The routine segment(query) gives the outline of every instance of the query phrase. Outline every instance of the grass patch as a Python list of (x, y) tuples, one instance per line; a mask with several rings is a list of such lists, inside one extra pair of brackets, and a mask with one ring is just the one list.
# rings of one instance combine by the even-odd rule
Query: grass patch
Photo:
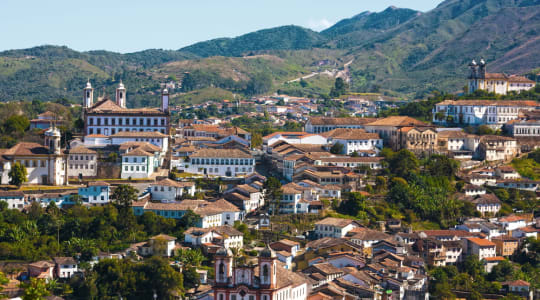
[(523, 158), (521, 159), (515, 159), (512, 161), (512, 165), (521, 176), (536, 180), (540, 179), (540, 164), (535, 161), (534, 159), (528, 158)]

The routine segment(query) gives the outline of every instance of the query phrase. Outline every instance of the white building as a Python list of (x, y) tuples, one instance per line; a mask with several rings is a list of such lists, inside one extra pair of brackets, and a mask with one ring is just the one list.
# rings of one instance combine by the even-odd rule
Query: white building
[(497, 220), (497, 223), (501, 225), (506, 231), (510, 232), (520, 228), (526, 227), (527, 225), (526, 220), (522, 217), (514, 215), (503, 217), (502, 217)]
[(348, 232), (355, 228), (359, 228), (360, 226), (356, 221), (348, 219), (343, 219), (329, 217), (315, 223), (315, 234), (317, 238), (329, 237), (340, 238), (344, 237)]
[(98, 181), (89, 182), (86, 187), (82, 187), (78, 189), (78, 194), (82, 199), (83, 203), (87, 203), (91, 205), (103, 205), (109, 203), (110, 199), (110, 184), (106, 182)]
[(463, 238), (464, 244), (464, 249), (467, 255), (477, 255), (479, 260), (490, 257), (496, 257), (496, 244), (486, 239), (479, 238), (475, 237), (469, 237), (464, 239)]
[(433, 110), (433, 123), (440, 124), (484, 125), (488, 125), (494, 128), (500, 128), (509, 121), (518, 119), (520, 111), (530, 111), (539, 107), (539, 102), (527, 100), (446, 100), (436, 104)]
[(144, 256), (155, 255), (159, 255), (167, 257), (171, 257), (174, 256), (174, 250), (176, 246), (176, 238), (168, 235), (162, 234), (149, 238), (151, 239), (146, 244), (139, 248), (140, 254)]
[(195, 182), (185, 182), (175, 181), (167, 178), (150, 185), (149, 189), (150, 189), (152, 200), (166, 202), (172, 202), (182, 200), (185, 196), (194, 197), (195, 193)]
[(182, 163), (176, 166), (178, 169), (189, 173), (213, 176), (230, 177), (240, 177), (254, 172), (255, 164), (255, 160), (249, 152), (237, 149), (212, 149), (201, 149), (195, 152), (190, 158), (189, 162)]
[(9, 172), (15, 163), (19, 163), (27, 168), (27, 184), (61, 185), (67, 184), (67, 176), (66, 159), (61, 150), (60, 145), (60, 131), (54, 126), (45, 131), (45, 140), (43, 146), (36, 143), (26, 142), (21, 142), (4, 152), (0, 158), (1, 184), (7, 184), (9, 181)]
[(535, 82), (525, 77), (514, 75), (507, 75), (503, 73), (487, 73), (486, 68), (487, 64), (482, 58), (478, 64), (473, 60), (469, 65), (470, 71), (468, 87), (469, 93), (472, 93), (477, 90), (482, 90), (498, 94), (505, 95), (509, 92), (515, 91), (516, 92), (527, 91), (535, 87)]
[(190, 228), (184, 232), (184, 242), (192, 246), (200, 247), (204, 244), (214, 244), (219, 245), (228, 249), (232, 248), (241, 249), (243, 248), (243, 233), (237, 230), (233, 227), (229, 225), (210, 228), (200, 228), (194, 227)]
[(97, 174), (97, 152), (89, 149), (84, 146), (80, 145), (76, 147), (69, 150), (68, 161), (68, 177), (95, 177)]
[(0, 191), (0, 202), (2, 201), (7, 203), (7, 208), (10, 209), (18, 209), (20, 210), (24, 208), (25, 202), (25, 196), (23, 192), (19, 191)]
[(510, 160), (517, 156), (520, 152), (520, 149), (516, 139), (508, 137), (492, 135), (481, 136), (480, 143), (478, 149), (478, 157), (483, 160), (490, 161), (505, 161)]
[(137, 148), (134, 150), (126, 153), (122, 155), (122, 164), (121, 177), (122, 179), (135, 178), (149, 178), (153, 174), (154, 170), (157, 166), (154, 165), (154, 155), (147, 152), (139, 148)]
[(383, 146), (383, 140), (380, 138), (378, 133), (368, 133), (363, 129), (349, 129), (340, 128), (323, 133), (328, 139), (329, 144), (335, 145), (339, 143), (339, 144), (343, 145), (343, 150), (340, 154), (350, 155), (356, 153), (362, 156), (374, 156), (379, 153)]
[(512, 120), (506, 124), (506, 127), (511, 134), (515, 137), (540, 137), (540, 120)]
[(248, 213), (252, 212), (256, 210), (264, 205), (264, 201), (263, 192), (252, 186), (247, 184), (241, 184), (243, 185), (238, 185), (226, 191), (224, 194), (225, 199), (230, 202), (234, 204), (244, 211), (244, 213)]
[(272, 147), (276, 142), (281, 141), (287, 142), (289, 144), (304, 144), (321, 145), (325, 145), (328, 143), (327, 138), (321, 135), (303, 132), (275, 132), (264, 137), (263, 138), (263, 151), (269, 152)]
[(165, 89), (162, 94), (161, 108), (146, 108), (128, 109), (126, 106), (126, 90), (121, 81), (116, 91), (116, 102), (105, 98), (93, 104), (93, 89), (89, 82), (84, 90), (83, 106), (85, 129), (85, 136), (96, 134), (108, 136), (113, 135), (119, 132), (139, 132), (148, 131), (153, 132), (157, 131), (163, 134), (169, 135), (169, 112), (168, 107), (169, 95), (167, 90)]
[(151, 144), (160, 148), (161, 152), (164, 154), (168, 149), (168, 137), (167, 135), (157, 131), (133, 131), (129, 132), (125, 131), (122, 131), (109, 136), (112, 145), (121, 145), (125, 143), (136, 142), (146, 142)]
[(305, 131), (308, 133), (316, 133), (316, 134), (325, 132), (330, 131), (337, 128), (349, 128), (353, 129), (364, 128), (364, 125), (374, 120), (373, 118), (365, 118), (347, 117), (343, 118), (323, 117), (312, 117), (305, 123)]
[(57, 278), (66, 279), (67, 279), (71, 278), (74, 274), (74, 273), (78, 272), (78, 266), (76, 260), (71, 257), (56, 257), (54, 258), (55, 266), (55, 274)]

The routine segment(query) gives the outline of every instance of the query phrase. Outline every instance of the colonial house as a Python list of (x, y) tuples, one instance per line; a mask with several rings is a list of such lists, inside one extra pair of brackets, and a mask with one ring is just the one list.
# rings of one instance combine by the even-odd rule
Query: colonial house
[(153, 145), (157, 147), (163, 155), (167, 152), (169, 144), (169, 137), (165, 134), (158, 131), (121, 131), (116, 133), (109, 136), (110, 144), (113, 145), (121, 145), (127, 143), (132, 143), (145, 142)]
[(446, 154), (456, 159), (471, 159), (476, 156), (476, 152), (480, 141), (480, 137), (460, 130), (443, 130), (437, 132), (437, 144), (438, 152)]
[(487, 73), (487, 64), (482, 58), (478, 64), (474, 59), (469, 65), (470, 71), (468, 86), (469, 93), (473, 93), (477, 90), (482, 90), (502, 95), (506, 95), (510, 92), (518, 92), (531, 90), (536, 84), (535, 82), (523, 76), (513, 75), (507, 75), (503, 73)]
[(327, 137), (328, 143), (333, 145), (338, 144), (344, 145), (340, 154), (352, 155), (354, 152), (360, 156), (375, 156), (383, 146), (383, 141), (377, 133), (368, 133), (363, 129), (354, 129), (338, 128), (324, 133), (323, 136)]
[(110, 195), (111, 189), (109, 183), (101, 181), (92, 181), (87, 184), (87, 187), (82, 187), (78, 189), (78, 194), (82, 199), (82, 203), (87, 203), (91, 205), (103, 205), (110, 202)]
[(89, 149), (82, 145), (80, 145), (68, 150), (68, 177), (95, 177), (97, 174), (97, 152)]
[(252, 212), (256, 210), (264, 205), (264, 199), (262, 191), (249, 184), (241, 184), (243, 185), (238, 185), (228, 190), (224, 194), (224, 198), (228, 201), (236, 205), (246, 213)]
[(328, 217), (324, 219), (315, 223), (315, 236), (320, 239), (320, 238), (327, 237), (341, 238), (345, 237), (347, 233), (355, 228), (361, 227), (356, 221), (348, 219), (344, 219)]
[(289, 253), (294, 257), (296, 256), (300, 249), (300, 244), (297, 242), (286, 239), (282, 239), (282, 240), (277, 241), (270, 244), (269, 246), (272, 250), (277, 251), (285, 251)]
[(395, 141), (397, 147), (396, 150), (402, 149), (406, 149), (412, 152), (417, 153), (434, 153), (437, 148), (438, 133), (434, 128), (426, 127), (404, 127), (398, 130), (398, 135), (396, 142)]
[(489, 240), (476, 237), (469, 237), (462, 240), (463, 242), (463, 248), (466, 255), (474, 255), (478, 256), (478, 259), (481, 260), (485, 258), (497, 256), (496, 251), (496, 244)]
[(290, 144), (306, 144), (327, 145), (328, 142), (326, 136), (311, 133), (301, 132), (276, 132), (263, 137), (263, 149), (266, 153), (272, 148), (275, 143), (279, 141), (283, 141)]
[(107, 136), (112, 136), (119, 132), (159, 132), (168, 136), (170, 119), (169, 112), (169, 94), (166, 88), (162, 91), (161, 108), (138, 108), (130, 109), (126, 107), (126, 89), (121, 81), (116, 90), (116, 98), (114, 102), (106, 98), (101, 99), (97, 103), (93, 103), (93, 89), (89, 81), (84, 89), (83, 108), (85, 129), (84, 127), (85, 136), (96, 134)]
[(151, 195), (152, 200), (156, 201), (169, 202), (173, 202), (181, 200), (187, 196), (194, 197), (195, 193), (195, 183), (186, 181), (176, 181), (167, 178), (151, 184), (149, 188)]
[(308, 293), (308, 282), (306, 278), (302, 276), (284, 268), (278, 264), (275, 252), (268, 248), (261, 251), (258, 258), (258, 263), (255, 265), (234, 264), (232, 254), (229, 249), (221, 248), (216, 252), (215, 259), (215, 280), (213, 286), (215, 300), (246, 299), (275, 300), (281, 300), (285, 299), (296, 300), (303, 300), (307, 299)]
[(122, 179), (135, 178), (149, 178), (153, 173), (158, 166), (155, 163), (155, 155), (145, 151), (140, 148), (137, 148), (134, 150), (126, 153), (122, 155), (122, 159), (121, 176)]
[(7, 203), (7, 208), (10, 209), (17, 209), (21, 210), (24, 208), (25, 204), (25, 196), (23, 192), (21, 191), (0, 191), (0, 202), (2, 201)]
[(495, 194), (481, 194), (474, 197), (468, 199), (467, 201), (471, 202), (475, 207), (477, 211), (478, 211), (484, 216), (486, 215), (493, 216), (497, 214), (501, 208), (502, 203), (499, 199)]
[(30, 129), (49, 129), (52, 123), (56, 122), (60, 122), (57, 120), (57, 116), (55, 113), (50, 111), (47, 111), (42, 113), (37, 116), (37, 119), (34, 119), (30, 120)]
[(60, 131), (54, 126), (45, 131), (45, 136), (44, 145), (30, 142), (21, 142), (8, 149), (0, 149), (0, 170), (2, 171), (0, 183), (5, 184), (9, 183), (9, 172), (15, 163), (19, 163), (26, 167), (27, 171), (27, 183), (32, 184), (57, 185), (63, 185), (67, 184), (67, 174), (66, 157), (62, 152), (60, 146)]
[[(415, 130), (419, 130), (424, 127), (430, 127), (428, 124), (406, 116), (391, 116), (386, 118), (376, 120), (376, 121), (365, 124), (365, 129), (367, 132), (376, 133), (383, 139), (385, 145), (389, 146), (394, 150), (398, 150), (406, 141), (407, 134), (405, 133), (412, 128), (418, 128)], [(433, 134), (432, 132), (427, 134)]]
[(499, 179), (501, 180), (496, 180), (495, 186), (502, 188), (510, 188), (524, 190), (533, 192), (537, 191), (540, 186), (540, 181), (535, 180), (523, 179)]
[(199, 216), (196, 227), (203, 228), (215, 227), (225, 225), (232, 225), (236, 221), (243, 219), (243, 215), (237, 207), (223, 199), (219, 199), (219, 200), (212, 202), (204, 200), (183, 200), (180, 202), (169, 203), (159, 202), (151, 202), (147, 200), (137, 201), (132, 203), (132, 208), (136, 216), (142, 215), (146, 212), (151, 211), (157, 215), (167, 218), (181, 219), (190, 210)]
[(519, 244), (519, 239), (511, 236), (503, 235), (504, 236), (500, 236), (492, 238), (491, 241), (496, 245), (496, 249), (497, 255), (505, 257), (508, 257), (512, 255), (517, 251)]
[(532, 119), (530, 120), (512, 120), (506, 123), (505, 128), (509, 132), (510, 132), (513, 137), (540, 137), (540, 120), (536, 119)]
[(170, 257), (174, 256), (174, 250), (176, 246), (176, 238), (168, 235), (162, 234), (158, 235), (150, 238), (148, 242), (141, 246), (138, 250), (139, 254), (143, 256), (160, 255), (166, 257)]
[(251, 154), (252, 153), (237, 149), (207, 149), (200, 149), (191, 155), (189, 162), (182, 163), (177, 166), (179, 169), (189, 173), (212, 176), (233, 177), (240, 177), (254, 172), (255, 160)]
[(314, 133), (316, 134), (325, 132), (330, 131), (337, 128), (349, 128), (353, 129), (364, 128), (364, 125), (375, 120), (374, 118), (365, 118), (347, 117), (343, 118), (323, 117), (312, 117), (308, 119), (305, 125), (305, 131), (308, 133)]
[(77, 272), (78, 272), (78, 266), (77, 262), (74, 258), (70, 257), (56, 257), (54, 258), (55, 268), (55, 274), (57, 278), (65, 279), (69, 279), (70, 278)]
[(526, 100), (446, 100), (436, 104), (433, 110), (433, 123), (438, 124), (459, 125), (457, 124), (478, 126), (481, 125), (487, 125), (493, 128), (500, 128), (509, 121), (518, 119), (520, 111), (528, 111), (536, 109), (539, 105), (536, 101)]
[(488, 135), (481, 137), (480, 142), (478, 149), (480, 159), (488, 161), (507, 161), (512, 159), (520, 153), (520, 149), (517, 143), (516, 139), (508, 137), (491, 135)]
[(184, 232), (184, 242), (190, 246), (199, 247), (207, 244), (211, 244), (229, 249), (231, 248), (242, 249), (243, 245), (243, 233), (237, 230), (233, 226), (228, 225), (209, 228), (203, 228), (191, 227)]

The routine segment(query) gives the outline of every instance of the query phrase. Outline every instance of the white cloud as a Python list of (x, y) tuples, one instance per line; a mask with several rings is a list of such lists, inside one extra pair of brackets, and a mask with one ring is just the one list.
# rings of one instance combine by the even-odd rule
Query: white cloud
[(334, 24), (334, 23), (325, 18), (324, 18), (316, 20), (312, 19), (311, 18), (308, 22), (307, 27), (316, 31), (320, 31), (328, 28)]

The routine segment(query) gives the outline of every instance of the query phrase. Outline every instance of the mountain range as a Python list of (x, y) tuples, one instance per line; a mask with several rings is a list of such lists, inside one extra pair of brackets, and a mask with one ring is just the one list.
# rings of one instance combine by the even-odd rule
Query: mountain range
[[(327, 94), (335, 76), (343, 76), (350, 81), (350, 90), (356, 92), (374, 91), (408, 99), (421, 98), (434, 89), (450, 92), (457, 92), (466, 84), (467, 64), (473, 59), (484, 58), (488, 63), (488, 71), (515, 74), (525, 74), (540, 67), (540, 0), (446, 0), (430, 11), (424, 13), (410, 9), (390, 7), (381, 12), (363, 12), (348, 19), (341, 20), (328, 29), (318, 32), (298, 26), (284, 26), (257, 31), (233, 38), (221, 38), (198, 43), (176, 50), (152, 49), (134, 53), (122, 54), (105, 51), (77, 52), (66, 47), (46, 46), (0, 52), (0, 101), (27, 99), (50, 100), (61, 97), (78, 99), (83, 85), (89, 77), (100, 94), (112, 94), (115, 85), (121, 78), (126, 85), (132, 106), (153, 105), (161, 82), (170, 81), (180, 82), (188, 72), (197, 82), (190, 91), (177, 89), (172, 101), (195, 101), (195, 95), (225, 97), (235, 93), (244, 93), (255, 77), (262, 73), (270, 76), (272, 83), (267, 90), (309, 95)], [(308, 76), (301, 86), (298, 78)]]

